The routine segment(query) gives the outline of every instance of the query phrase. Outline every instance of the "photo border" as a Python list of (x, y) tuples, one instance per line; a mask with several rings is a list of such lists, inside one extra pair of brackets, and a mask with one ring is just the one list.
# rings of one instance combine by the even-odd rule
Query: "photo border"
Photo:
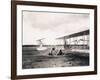
[[(25, 1), (11, 1), (11, 78), (12, 80), (21, 79), (37, 78), (40, 78), (53, 77), (69, 76), (84, 75), (88, 75), (97, 74), (97, 6), (95, 5), (87, 5), (73, 4), (57, 3), (41, 2)], [(54, 7), (70, 8), (74, 8), (87, 9), (93, 9), (94, 11), (94, 45), (93, 43), (94, 47), (94, 71), (77, 72), (63, 73), (56, 73), (44, 74), (28, 75), (17, 75), (17, 5), (28, 5), (39, 6)]]

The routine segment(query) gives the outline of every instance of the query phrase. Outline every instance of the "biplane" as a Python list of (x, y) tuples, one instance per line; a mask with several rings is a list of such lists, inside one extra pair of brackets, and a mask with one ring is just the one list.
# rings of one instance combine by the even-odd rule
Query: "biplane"
[(36, 49), (39, 50), (46, 50), (47, 48), (42, 46), (45, 44), (43, 44), (43, 40), (46, 38), (40, 38), (42, 39), (38, 39), (37, 41), (39, 45), (40, 46)]

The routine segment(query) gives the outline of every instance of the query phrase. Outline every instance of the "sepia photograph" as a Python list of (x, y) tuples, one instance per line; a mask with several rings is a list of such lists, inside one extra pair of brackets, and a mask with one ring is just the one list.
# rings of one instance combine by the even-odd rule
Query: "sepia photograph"
[(40, 2), (22, 1), (12, 1), (11, 6), (11, 13), (12, 17), (11, 18), (11, 78), (15, 80), (16, 79), (22, 79), (37, 78), (56, 77), (67, 76), (84, 75), (97, 74), (97, 6), (93, 5), (87, 5), (73, 4), (53, 3)]
[(38, 68), (49, 68), (60, 67), (64, 67), (83, 66), (89, 66), (89, 54), (90, 56), (89, 47), (89, 43), (90, 39), (89, 36), (90, 24), (89, 26), (90, 15), (87, 13), (81, 13), (61, 12), (63, 13), (57, 12), (44, 12), (26, 11), (22, 11), (22, 16), (23, 26), (22, 31), (23, 29), (23, 36), (22, 54), (22, 67), (23, 69)]

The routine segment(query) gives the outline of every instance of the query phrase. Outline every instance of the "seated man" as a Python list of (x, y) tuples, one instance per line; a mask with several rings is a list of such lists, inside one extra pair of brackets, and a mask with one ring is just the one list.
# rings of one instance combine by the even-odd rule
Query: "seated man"
[(50, 51), (49, 55), (56, 55), (56, 51), (55, 48), (52, 48), (51, 53)]
[(60, 48), (58, 55), (63, 55), (63, 53), (61, 49)]

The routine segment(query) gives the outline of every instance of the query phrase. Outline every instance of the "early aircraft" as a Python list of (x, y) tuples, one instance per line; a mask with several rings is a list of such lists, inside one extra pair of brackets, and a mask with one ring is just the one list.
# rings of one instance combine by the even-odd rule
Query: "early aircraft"
[(44, 50), (48, 48), (44, 47), (43, 46), (43, 40), (46, 38), (42, 38), (37, 40), (39, 44), (39, 48), (38, 46), (37, 50)]

